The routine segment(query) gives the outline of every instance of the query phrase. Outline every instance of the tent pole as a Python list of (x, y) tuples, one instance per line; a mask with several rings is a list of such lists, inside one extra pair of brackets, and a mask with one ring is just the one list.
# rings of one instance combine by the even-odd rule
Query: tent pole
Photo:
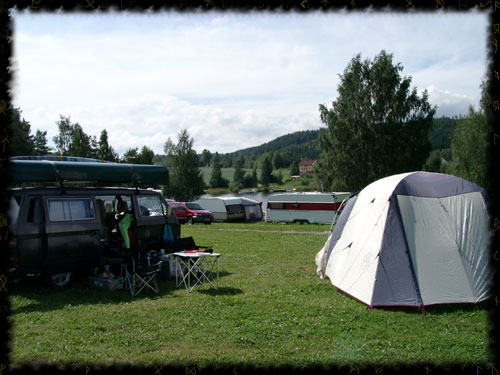
[[(333, 226), (335, 225), (336, 219), (338, 215), (339, 210), (335, 211), (335, 214), (330, 227), (329, 232), (331, 233), (333, 230)], [(340, 208), (342, 208), (344, 207), (344, 203), (351, 197), (348, 197), (343, 200), (340, 206)]]

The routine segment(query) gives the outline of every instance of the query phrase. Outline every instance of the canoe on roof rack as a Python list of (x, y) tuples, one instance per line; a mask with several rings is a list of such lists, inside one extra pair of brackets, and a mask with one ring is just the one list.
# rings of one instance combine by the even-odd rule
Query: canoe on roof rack
[(10, 181), (14, 183), (31, 182), (90, 182), (113, 183), (130, 183), (136, 185), (142, 184), (161, 185), (168, 185), (169, 179), (168, 169), (162, 166), (95, 162), (56, 161), (50, 160), (24, 160), (10, 159), (8, 164), (9, 176)]

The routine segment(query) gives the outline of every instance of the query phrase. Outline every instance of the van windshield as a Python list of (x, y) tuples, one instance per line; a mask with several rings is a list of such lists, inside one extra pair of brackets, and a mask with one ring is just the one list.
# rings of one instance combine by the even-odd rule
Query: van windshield
[(159, 196), (140, 196), (137, 198), (140, 209), (141, 216), (162, 216), (164, 213), (163, 207)]
[(186, 203), (187, 208), (191, 210), (204, 210), (199, 204), (195, 203)]

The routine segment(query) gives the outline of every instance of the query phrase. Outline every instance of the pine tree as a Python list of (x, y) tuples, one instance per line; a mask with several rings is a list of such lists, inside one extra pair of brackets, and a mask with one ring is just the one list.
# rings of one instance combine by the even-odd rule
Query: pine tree
[(50, 153), (51, 149), (48, 145), (47, 135), (47, 131), (41, 131), (37, 129), (37, 130), (34, 137), (33, 136), (34, 151), (34, 155), (38, 155), (43, 156), (47, 155)]
[(263, 186), (267, 186), (271, 183), (272, 179), (272, 164), (270, 159), (269, 156), (266, 156), (263, 161), (262, 165), (261, 178), (261, 182)]
[(233, 177), (233, 181), (235, 185), (238, 185), (243, 186), (244, 180), (244, 175), (245, 173), (243, 167), (244, 169), (245, 160), (243, 156), (241, 154), (235, 162), (235, 169)]
[(222, 177), (221, 164), (220, 166), (219, 156), (217, 152), (212, 158), (211, 162), (212, 170), (211, 177), (209, 183), (210, 187), (213, 188), (224, 188), (228, 186), (228, 181)]
[(103, 129), (101, 132), (98, 144), (97, 158), (103, 160), (107, 161), (114, 162), (118, 161), (119, 158), (117, 154), (109, 143), (107, 130)]
[(11, 120), (9, 126), (10, 136), (5, 138), (9, 142), (4, 144), (8, 146), (10, 156), (28, 156), (34, 154), (34, 140), (31, 134), (31, 127), (30, 123), (21, 117), (21, 112), (20, 108), (9, 107)]

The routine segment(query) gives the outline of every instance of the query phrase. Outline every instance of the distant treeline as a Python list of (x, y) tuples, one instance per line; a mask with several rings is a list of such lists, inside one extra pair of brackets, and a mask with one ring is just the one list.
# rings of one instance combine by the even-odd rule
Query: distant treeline
[[(61, 116), (58, 122), (59, 133), (53, 140), (56, 145), (55, 149), (48, 146), (47, 131), (36, 130), (33, 136), (30, 122), (21, 117), (21, 108), (11, 108), (11, 134), (9, 147), (11, 155), (46, 155), (50, 154), (97, 158), (111, 161), (131, 163), (154, 164), (165, 164), (168, 156), (160, 154), (156, 154), (145, 145), (141, 150), (137, 148), (130, 148), (122, 155), (118, 155), (109, 143), (106, 128), (102, 131), (99, 138), (95, 136), (86, 134), (78, 123), (72, 123), (69, 117)], [(271, 162), (273, 169), (290, 168), (296, 171), (298, 163), (302, 160), (315, 160), (320, 158), (321, 150), (318, 139), (321, 132), (326, 132), (326, 127), (321, 129), (300, 131), (284, 135), (261, 145), (223, 154), (213, 153), (205, 149), (198, 157), (200, 167), (208, 167), (212, 166), (214, 156), (218, 157), (221, 167), (226, 168), (235, 167), (238, 160), (242, 157), (244, 161), (244, 168), (260, 167), (267, 157)], [(430, 134), (430, 139), (433, 151), (450, 149), (452, 135), (458, 123), (464, 117), (441, 117), (433, 119), (433, 128)]]

